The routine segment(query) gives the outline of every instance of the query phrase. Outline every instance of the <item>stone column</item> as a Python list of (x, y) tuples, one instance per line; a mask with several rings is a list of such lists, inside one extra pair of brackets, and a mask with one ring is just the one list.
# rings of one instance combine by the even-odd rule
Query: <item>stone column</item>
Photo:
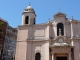
[(64, 23), (64, 36), (66, 36), (66, 25)]
[(57, 26), (55, 26), (55, 38), (57, 35)]
[(31, 21), (32, 23), (31, 18), (31, 17), (29, 17), (28, 24), (31, 25)]
[(69, 59), (70, 60), (71, 60), (71, 53), (72, 52), (68, 53)]
[(52, 60), (53, 60), (53, 53), (52, 55)]
[(22, 19), (22, 25), (25, 25), (25, 16), (23, 14)]
[(73, 30), (72, 21), (71, 24), (71, 39), (73, 36)]
[(54, 60), (54, 53), (52, 53), (52, 60)]

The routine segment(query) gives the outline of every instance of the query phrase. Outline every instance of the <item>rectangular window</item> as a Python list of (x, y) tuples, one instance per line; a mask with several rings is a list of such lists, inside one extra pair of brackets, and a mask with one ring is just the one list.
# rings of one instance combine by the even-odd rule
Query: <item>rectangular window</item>
[(0, 34), (0, 39), (2, 39), (2, 36)]

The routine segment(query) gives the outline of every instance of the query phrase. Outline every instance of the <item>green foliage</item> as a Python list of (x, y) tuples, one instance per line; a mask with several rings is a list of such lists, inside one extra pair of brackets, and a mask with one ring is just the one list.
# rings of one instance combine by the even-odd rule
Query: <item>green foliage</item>
[(0, 47), (2, 47), (2, 44), (0, 42)]
[[(2, 22), (0, 22), (0, 26), (4, 26), (4, 23)], [(2, 34), (2, 32), (0, 32), (0, 37)]]
[(2, 22), (0, 22), (0, 26), (3, 26), (5, 24)]

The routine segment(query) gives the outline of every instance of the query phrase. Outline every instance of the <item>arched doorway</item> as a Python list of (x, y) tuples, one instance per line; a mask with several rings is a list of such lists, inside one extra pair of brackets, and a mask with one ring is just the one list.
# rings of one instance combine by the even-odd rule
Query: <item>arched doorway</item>
[(40, 53), (36, 53), (35, 58), (35, 60), (41, 60), (41, 54)]

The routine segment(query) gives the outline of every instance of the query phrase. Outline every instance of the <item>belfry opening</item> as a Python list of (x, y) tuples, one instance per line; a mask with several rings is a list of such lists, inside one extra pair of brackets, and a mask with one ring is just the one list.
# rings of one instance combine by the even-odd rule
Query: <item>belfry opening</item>
[(25, 19), (25, 24), (28, 24), (29, 22), (29, 16), (26, 16)]

